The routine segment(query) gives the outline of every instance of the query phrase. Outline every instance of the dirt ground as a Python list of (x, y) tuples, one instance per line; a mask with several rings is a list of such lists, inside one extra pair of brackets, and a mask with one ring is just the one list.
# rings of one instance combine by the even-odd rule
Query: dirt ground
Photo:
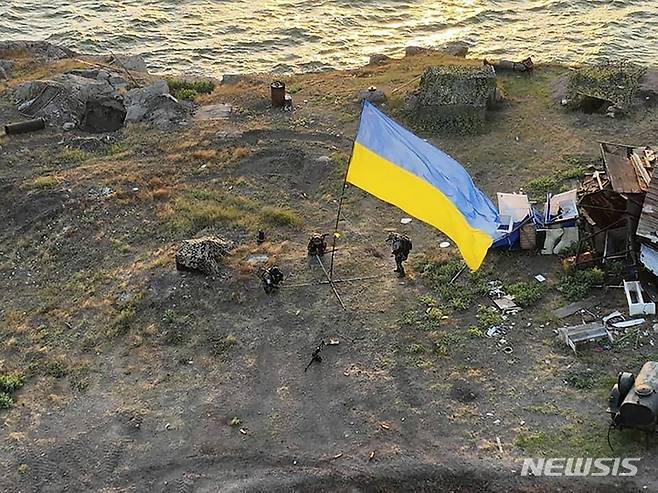
[[(373, 84), (390, 93), (434, 63), (459, 63), (432, 54), (354, 71), (294, 76), (285, 80), (294, 94), (295, 112), (283, 113), (268, 109), (268, 77), (252, 77), (199, 98), (198, 104), (225, 102), (234, 105), (233, 117), (164, 131), (135, 124), (78, 150), (83, 135), (55, 129), (0, 139), (0, 373), (20, 372), (26, 377), (11, 409), (1, 412), (0, 489), (7, 491), (447, 491), (459, 492), (658, 491), (655, 439), (614, 431), (608, 449), (607, 395), (619, 370), (638, 371), (645, 361), (658, 358), (649, 324), (636, 345), (591, 345), (575, 355), (557, 340), (554, 330), (563, 324), (582, 322), (580, 314), (559, 322), (550, 311), (568, 303), (556, 288), (563, 273), (559, 259), (526, 252), (489, 252), (480, 281), (533, 282), (535, 273), (547, 276), (549, 288), (539, 302), (501, 323), (508, 328), (503, 337), (481, 337), (490, 300), (483, 295), (461, 307), (449, 306), (423, 274), (418, 259), (457, 258), (455, 248), (437, 249), (444, 236), (417, 221), (401, 226), (402, 212), (348, 186), (335, 265), (338, 278), (378, 277), (337, 284), (348, 311), (343, 311), (331, 291), (316, 260), (305, 255), (310, 233), (331, 231), (360, 106), (353, 100), (357, 91)], [(584, 161), (597, 161), (597, 141), (655, 144), (658, 132), (656, 108), (639, 108), (625, 120), (566, 112), (552, 98), (552, 85), (566, 69), (540, 66), (532, 76), (499, 75), (506, 102), (490, 116), (483, 135), (425, 136), (465, 165), (485, 193), (511, 192)], [(521, 478), (523, 457), (642, 457), (636, 478)], [(216, 278), (177, 272), (173, 256), (180, 240), (207, 233), (222, 235), (238, 245)], [(384, 239), (389, 230), (405, 231), (415, 242), (407, 280), (398, 280)], [(266, 255), (288, 275), (283, 289), (270, 297), (259, 287), (257, 255)], [(589, 309), (598, 316), (626, 307), (622, 290), (594, 289), (598, 301)], [(0, 100), (0, 124), (19, 120), (7, 89)], [(383, 110), (397, 116), (411, 84), (391, 97)], [(322, 338), (340, 340), (322, 351), (322, 361), (303, 371)], [(466, 290), (472, 279), (465, 274), (456, 281), (454, 291)], [(257, 246), (255, 236), (263, 228), (267, 242)]]

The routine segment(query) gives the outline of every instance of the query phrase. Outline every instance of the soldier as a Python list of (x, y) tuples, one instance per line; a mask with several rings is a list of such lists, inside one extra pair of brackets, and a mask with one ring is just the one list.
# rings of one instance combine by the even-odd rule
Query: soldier
[(271, 294), (274, 290), (279, 288), (279, 284), (284, 281), (284, 274), (276, 265), (264, 271), (262, 278), (262, 284), (264, 289), (267, 294)]
[(315, 255), (322, 256), (326, 253), (327, 247), (326, 238), (327, 234), (315, 234), (311, 236), (307, 247), (309, 256), (313, 256)]
[(389, 243), (391, 247), (391, 255), (394, 256), (396, 264), (396, 268), (394, 272), (398, 273), (399, 277), (405, 277), (406, 274), (402, 262), (407, 260), (409, 254), (412, 249), (412, 242), (407, 236), (396, 233), (390, 233), (387, 239), (387, 243)]

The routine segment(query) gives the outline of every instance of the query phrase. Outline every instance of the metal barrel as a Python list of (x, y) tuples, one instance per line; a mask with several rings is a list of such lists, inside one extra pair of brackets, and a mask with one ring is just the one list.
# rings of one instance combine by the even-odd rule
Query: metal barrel
[(271, 100), (273, 108), (283, 108), (285, 105), (285, 83), (278, 81), (273, 81), (271, 84)]
[(8, 135), (13, 135), (31, 132), (41, 130), (45, 128), (45, 120), (41, 118), (30, 120), (27, 121), (9, 124), (5, 126), (5, 133)]

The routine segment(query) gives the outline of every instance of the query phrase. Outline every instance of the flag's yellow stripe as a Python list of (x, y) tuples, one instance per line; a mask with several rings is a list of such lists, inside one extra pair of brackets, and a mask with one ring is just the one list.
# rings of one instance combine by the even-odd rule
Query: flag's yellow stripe
[(413, 174), (382, 158), (356, 141), (347, 176), (347, 181), (386, 202), (393, 204), (412, 216), (429, 224), (445, 233), (458, 247), (468, 267), (473, 271), (479, 268), (492, 242), (492, 238), (484, 232), (471, 226), (453, 203), (439, 190)]

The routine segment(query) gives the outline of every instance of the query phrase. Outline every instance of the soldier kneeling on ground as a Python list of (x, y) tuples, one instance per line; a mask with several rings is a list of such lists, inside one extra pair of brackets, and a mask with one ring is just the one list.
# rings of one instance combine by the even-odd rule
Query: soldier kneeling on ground
[(309, 256), (323, 256), (327, 249), (326, 234), (315, 234), (310, 237), (307, 249)]
[(264, 290), (267, 294), (271, 294), (275, 289), (279, 288), (279, 284), (284, 281), (284, 274), (277, 266), (273, 266), (265, 271), (262, 276), (262, 283)]
[(412, 248), (412, 242), (407, 236), (396, 233), (390, 233), (387, 239), (387, 243), (389, 243), (391, 247), (391, 255), (394, 256), (396, 264), (396, 268), (394, 272), (398, 273), (399, 277), (405, 277), (406, 274), (402, 262), (407, 260)]

